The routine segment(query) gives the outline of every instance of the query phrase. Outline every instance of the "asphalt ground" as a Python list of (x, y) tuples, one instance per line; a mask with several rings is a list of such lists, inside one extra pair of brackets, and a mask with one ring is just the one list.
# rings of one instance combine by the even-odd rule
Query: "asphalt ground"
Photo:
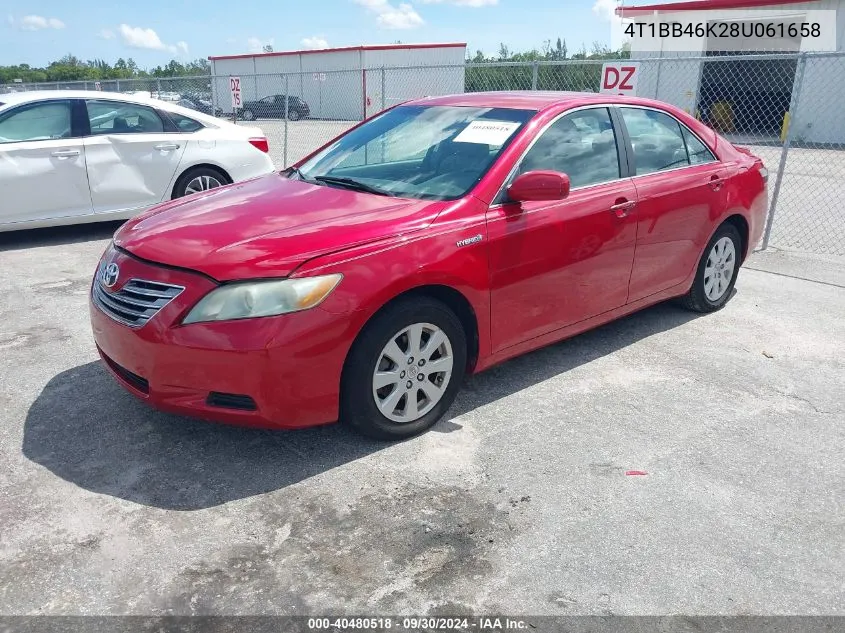
[(94, 267), (117, 225), (107, 224), (1, 234), (0, 239), (0, 501), (0, 614), (364, 614), (457, 612), (527, 614), (844, 614), (845, 524), (845, 361), (845, 265), (841, 260), (775, 252), (754, 255), (739, 276), (735, 295), (721, 312), (701, 317), (665, 303), (469, 378), (450, 413), (429, 433), (396, 445), (365, 440), (337, 425), (296, 432), (264, 432), (211, 424), (154, 412), (117, 385), (98, 362), (88, 323), (87, 294)]

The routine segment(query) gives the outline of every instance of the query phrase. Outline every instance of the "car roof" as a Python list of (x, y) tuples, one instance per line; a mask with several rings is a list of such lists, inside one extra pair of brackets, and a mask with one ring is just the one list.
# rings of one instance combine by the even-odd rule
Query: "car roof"
[(15, 104), (44, 99), (55, 99), (59, 98), (70, 99), (109, 99), (140, 103), (146, 103), (150, 101), (160, 103), (149, 96), (99, 91), (71, 90), (36, 90), (4, 94), (0, 95), (0, 100), (5, 104)]
[(576, 106), (597, 103), (614, 103), (638, 105), (651, 105), (666, 108), (666, 104), (649, 99), (607, 94), (587, 92), (553, 91), (494, 91), (492, 92), (463, 93), (419, 99), (408, 102), (404, 105), (467, 106), (541, 110), (562, 105)]
[(4, 94), (0, 94), (0, 101), (4, 108), (34, 101), (56, 99), (91, 99), (119, 101), (129, 103), (135, 103), (173, 112), (201, 121), (207, 125), (219, 127), (221, 122), (216, 118), (179, 106), (173, 102), (158, 100), (144, 94), (129, 94), (100, 91), (68, 90), (44, 90), (42, 91), (30, 91)]

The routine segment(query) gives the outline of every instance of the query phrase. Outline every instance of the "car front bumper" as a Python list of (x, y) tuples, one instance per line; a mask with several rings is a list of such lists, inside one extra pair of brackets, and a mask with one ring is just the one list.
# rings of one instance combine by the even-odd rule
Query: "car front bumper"
[(139, 260), (121, 251), (111, 250), (103, 260), (119, 264), (121, 278), (110, 291), (120, 290), (124, 280), (141, 279), (182, 286), (186, 289), (141, 327), (131, 327), (117, 321), (91, 298), (89, 308), (95, 343), (107, 369), (124, 388), (153, 407), (170, 413), (199, 417), (207, 420), (263, 428), (299, 428), (334, 422), (338, 418), (340, 378), (345, 357), (354, 336), (350, 331), (347, 319), (316, 308), (305, 312), (266, 318), (181, 325), (181, 321), (193, 305), (216, 285), (214, 281), (195, 273), (162, 267)]

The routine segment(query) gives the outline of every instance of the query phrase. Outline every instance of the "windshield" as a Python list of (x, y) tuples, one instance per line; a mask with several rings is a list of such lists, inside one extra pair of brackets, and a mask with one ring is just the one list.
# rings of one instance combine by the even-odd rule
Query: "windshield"
[(375, 191), (391, 196), (437, 200), (455, 199), (465, 195), (482, 177), (524, 124), (534, 115), (536, 111), (498, 108), (443, 106), (401, 106), (388, 111), (342, 137), (291, 173), (303, 179), (333, 186), (353, 186), (360, 183), (358, 189)]

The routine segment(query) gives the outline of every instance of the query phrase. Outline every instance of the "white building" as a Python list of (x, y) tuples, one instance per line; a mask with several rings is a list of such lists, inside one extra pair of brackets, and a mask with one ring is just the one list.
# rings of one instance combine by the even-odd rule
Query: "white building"
[(289, 95), (299, 97), (308, 104), (313, 119), (358, 120), (404, 100), (420, 97), (464, 92), (464, 65), (466, 54), (466, 43), (445, 43), (440, 44), (398, 44), (209, 57), (213, 77), (212, 86), (216, 102), (227, 112), (232, 110), (228, 87), (230, 75), (241, 77), (242, 101), (253, 101), (272, 95), (284, 95), (286, 88)]
[(640, 68), (638, 94), (669, 102), (706, 117), (715, 102), (730, 111), (729, 131), (740, 135), (776, 137), (782, 133), (786, 112), (795, 109), (791, 122), (794, 138), (811, 143), (845, 143), (845, 120), (841, 108), (845, 93), (845, 0), (695, 0), (660, 4), (619, 7), (617, 12), (625, 22), (644, 23), (646, 32), (663, 21), (683, 24), (738, 23), (749, 28), (756, 23), (763, 25), (792, 24), (822, 20), (828, 46), (835, 35), (835, 44), (827, 47), (844, 54), (809, 56), (801, 77), (796, 56), (778, 59), (718, 60), (727, 55), (757, 55), (775, 52), (817, 52), (819, 42), (808, 38), (784, 36), (738, 38), (732, 42), (730, 52), (725, 51), (723, 41), (705, 36), (688, 40), (683, 51), (672, 38), (654, 39), (635, 37), (631, 40), (631, 59), (655, 59), (655, 63), (643, 63)]

